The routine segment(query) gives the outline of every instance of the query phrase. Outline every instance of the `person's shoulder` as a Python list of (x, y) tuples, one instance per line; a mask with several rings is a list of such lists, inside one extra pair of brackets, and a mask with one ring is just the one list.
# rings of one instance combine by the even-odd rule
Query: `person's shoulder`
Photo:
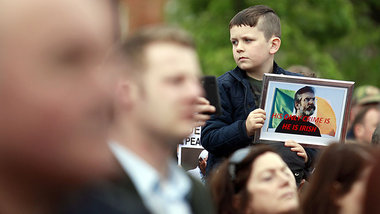
[(211, 197), (211, 195), (209, 189), (197, 179), (193, 177), (189, 176), (191, 180), (192, 186), (192, 188), (190, 194), (188, 198), (193, 211), (193, 213), (198, 213), (211, 214), (215, 213), (215, 211)]
[(307, 120), (306, 124), (313, 127), (317, 127), (317, 128), (319, 127), (315, 124), (308, 121)]
[(286, 70), (284, 70), (284, 74), (286, 75), (297, 76), (303, 77), (303, 75), (298, 73), (291, 72)]
[(311, 126), (311, 127), (315, 128), (315, 131), (310, 134), (313, 136), (320, 136), (321, 138), (321, 135), (319, 127), (315, 124), (312, 123), (308, 121), (306, 123), (307, 126)]
[(191, 175), (195, 175), (199, 176), (200, 169), (198, 168), (200, 167), (196, 167), (196, 168), (188, 170), (185, 172)]
[(241, 81), (241, 80), (243, 77), (243, 71), (237, 67), (233, 69), (229, 71), (228, 71), (217, 78), (218, 84), (230, 84), (236, 81)]
[(230, 70), (226, 72), (217, 78), (219, 82), (220, 81), (224, 82), (222, 81), (227, 81), (231, 79), (232, 77), (233, 79), (233, 74), (235, 70), (236, 69), (231, 69), (233, 70)]
[(275, 132), (279, 132), (283, 130), (282, 127), (283, 125), (287, 123), (287, 120), (283, 119), (277, 126), (275, 130)]
[(117, 179), (108, 181), (102, 181), (83, 189), (68, 196), (61, 209), (59, 214), (74, 214), (87, 213), (100, 214), (104, 213), (111, 214), (146, 213), (146, 214), (150, 213), (144, 204), (142, 199), (139, 195), (128, 175)]

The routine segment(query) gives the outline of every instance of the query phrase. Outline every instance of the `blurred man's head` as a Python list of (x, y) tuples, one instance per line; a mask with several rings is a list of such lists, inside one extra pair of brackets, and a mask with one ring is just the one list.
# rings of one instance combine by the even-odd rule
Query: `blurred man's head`
[(110, 156), (107, 152), (106, 141), (111, 101), (111, 90), (112, 75), (104, 62), (106, 53), (111, 48), (113, 37), (113, 33), (109, 2), (105, 0), (36, 0), (32, 1), (24, 0), (1, 0), (0, 15), (0, 98), (2, 102), (0, 116), (0, 165), (7, 163), (12, 169), (20, 171), (30, 170), (30, 176), (39, 176), (48, 179), (53, 177), (59, 182), (75, 179), (87, 179), (107, 172), (110, 168), (106, 163)]
[(208, 156), (208, 152), (207, 150), (203, 150), (200, 154), (198, 158), (198, 166), (200, 169), (203, 175), (207, 174), (206, 173), (206, 169)]
[(287, 70), (294, 73), (298, 73), (306, 77), (317, 77), (317, 76), (316, 72), (315, 72), (308, 67), (306, 66), (298, 65), (294, 65), (289, 67), (285, 70)]
[(350, 114), (350, 121), (349, 119), (350, 124), (353, 123), (354, 119), (361, 109), (367, 106), (372, 106), (380, 104), (380, 89), (377, 87), (369, 85), (364, 85), (356, 88), (355, 89), (353, 94), (351, 107)]
[(203, 94), (199, 79), (201, 71), (194, 44), (191, 38), (187, 33), (175, 28), (159, 26), (143, 29), (135, 34), (127, 40), (123, 48), (127, 60), (130, 67), (126, 72), (129, 82), (124, 88), (128, 88), (128, 92), (121, 96), (129, 98), (129, 114), (128, 118), (133, 118), (133, 123), (135, 127), (141, 127), (144, 131), (160, 138), (166, 138), (166, 142), (173, 142), (177, 143), (191, 132), (194, 124), (195, 104), (196, 99)]
[(314, 88), (309, 86), (305, 86), (297, 91), (294, 98), (294, 104), (296, 111), (296, 115), (300, 117), (307, 116), (311, 116), (314, 112), (316, 108), (315, 105), (315, 95)]
[(355, 138), (358, 142), (366, 144), (370, 144), (372, 140), (372, 136), (377, 126), (380, 122), (380, 110), (379, 106), (367, 106), (360, 110), (353, 122), (353, 131)]

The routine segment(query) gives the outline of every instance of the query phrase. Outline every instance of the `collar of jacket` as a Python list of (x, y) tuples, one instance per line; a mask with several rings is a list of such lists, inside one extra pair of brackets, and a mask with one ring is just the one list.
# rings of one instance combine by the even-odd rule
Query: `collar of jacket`
[[(237, 66), (238, 67), (234, 67), (236, 68), (232, 70), (231, 75), (239, 81), (241, 82), (244, 80), (242, 79), (246, 79), (247, 76), (246, 71), (245, 71), (241, 69)], [(276, 62), (273, 62), (273, 73), (276, 74), (286, 74), (285, 70), (278, 66)]]

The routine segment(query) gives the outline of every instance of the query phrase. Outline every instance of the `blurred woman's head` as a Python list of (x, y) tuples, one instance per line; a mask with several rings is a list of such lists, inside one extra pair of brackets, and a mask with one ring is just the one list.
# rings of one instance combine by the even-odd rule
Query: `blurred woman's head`
[(210, 183), (212, 194), (218, 213), (228, 214), (233, 213), (239, 213), (243, 214), (254, 213), (295, 213), (298, 209), (299, 203), (295, 178), (286, 164), (276, 152), (270, 148), (265, 146), (256, 146), (256, 147), (241, 149), (232, 154), (230, 158), (223, 163), (213, 175)]
[(302, 208), (305, 213), (316, 214), (343, 213), (347, 214), (352, 213), (361, 213), (363, 198), (365, 187), (373, 160), (373, 156), (371, 153), (370, 148), (364, 145), (354, 144), (342, 144), (334, 143), (327, 147), (323, 152), (318, 162), (314, 173), (311, 178), (309, 186), (305, 193), (303, 200)]

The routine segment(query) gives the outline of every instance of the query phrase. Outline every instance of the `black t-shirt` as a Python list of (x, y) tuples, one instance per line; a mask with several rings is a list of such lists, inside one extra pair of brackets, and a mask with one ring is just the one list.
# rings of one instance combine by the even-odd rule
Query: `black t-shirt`
[(253, 93), (254, 97), (254, 101), (255, 101), (256, 108), (258, 108), (260, 103), (260, 99), (262, 87), (262, 80), (258, 80), (248, 76), (249, 75), (247, 75), (249, 83), (250, 83), (251, 89)]
[(299, 117), (293, 116), (290, 117), (282, 120), (280, 124), (276, 128), (275, 132), (293, 134), (305, 135), (316, 136), (321, 136), (319, 128), (315, 125), (307, 121), (307, 117), (303, 119)]

